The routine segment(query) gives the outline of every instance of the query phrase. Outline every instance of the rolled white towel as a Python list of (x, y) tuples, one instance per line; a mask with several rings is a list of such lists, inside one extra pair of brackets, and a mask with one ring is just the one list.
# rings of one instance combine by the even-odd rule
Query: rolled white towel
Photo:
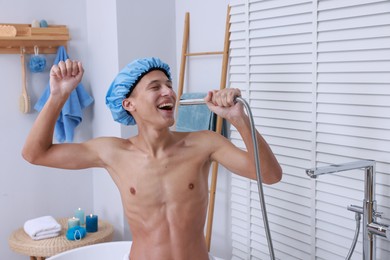
[(39, 236), (31, 237), (33, 240), (39, 240), (51, 238), (59, 236), (62, 233), (60, 232), (50, 232), (52, 233), (43, 234), (37, 235)]
[(61, 227), (61, 225), (51, 216), (42, 216), (44, 217), (40, 217), (26, 221), (24, 225), (24, 229), (25, 231), (32, 239), (37, 240), (53, 237), (60, 235)]

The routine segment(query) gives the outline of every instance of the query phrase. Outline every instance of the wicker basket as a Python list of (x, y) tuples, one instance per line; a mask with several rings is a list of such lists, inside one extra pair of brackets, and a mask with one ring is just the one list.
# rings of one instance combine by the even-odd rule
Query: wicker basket
[(99, 220), (98, 225), (99, 229), (98, 232), (88, 233), (83, 239), (76, 241), (71, 241), (66, 238), (67, 224), (67, 218), (63, 218), (56, 220), (62, 225), (61, 235), (57, 237), (40, 240), (32, 240), (22, 227), (12, 233), (9, 239), (9, 245), (12, 250), (18, 253), (30, 256), (43, 257), (48, 257), (75, 248), (99, 243), (112, 241), (114, 231), (112, 225), (107, 222)]

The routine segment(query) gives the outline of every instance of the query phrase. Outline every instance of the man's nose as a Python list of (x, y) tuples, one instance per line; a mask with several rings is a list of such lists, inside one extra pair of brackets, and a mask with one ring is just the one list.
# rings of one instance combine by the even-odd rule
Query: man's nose
[(162, 87), (162, 95), (172, 95), (174, 92), (172, 88), (172, 87), (165, 85)]

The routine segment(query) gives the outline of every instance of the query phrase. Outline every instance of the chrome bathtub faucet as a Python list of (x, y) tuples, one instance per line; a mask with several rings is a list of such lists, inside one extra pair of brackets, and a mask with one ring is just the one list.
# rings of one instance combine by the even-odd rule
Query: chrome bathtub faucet
[(363, 260), (376, 260), (376, 255), (375, 234), (390, 240), (390, 227), (385, 224), (376, 223), (376, 217), (381, 217), (381, 213), (376, 212), (375, 189), (375, 160), (362, 160), (343, 164), (338, 164), (315, 168), (309, 169), (306, 170), (307, 175), (312, 178), (316, 178), (320, 175), (328, 174), (357, 169), (364, 169), (365, 174), (364, 185), (364, 198), (362, 207), (351, 205), (347, 209), (363, 215)]

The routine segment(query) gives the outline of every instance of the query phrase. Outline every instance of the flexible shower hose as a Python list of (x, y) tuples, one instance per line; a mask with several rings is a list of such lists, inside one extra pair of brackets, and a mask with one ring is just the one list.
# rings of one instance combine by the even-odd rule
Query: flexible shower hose
[[(271, 260), (275, 260), (275, 258), (273, 246), (270, 232), (267, 214), (265, 201), (264, 200), (264, 195), (261, 176), (260, 171), (260, 165), (258, 147), (256, 132), (255, 126), (252, 113), (249, 105), (246, 100), (240, 97), (236, 97), (234, 101), (242, 103), (245, 108), (248, 115), (250, 121), (251, 133), (253, 144), (255, 164), (256, 170), (258, 190), (260, 203), (266, 236), (268, 244), (269, 252)], [(190, 99), (188, 100), (180, 100), (180, 105), (196, 105), (205, 104), (205, 101), (202, 99)]]
[(256, 170), (258, 190), (259, 195), (260, 205), (262, 209), (262, 214), (264, 225), (267, 240), (269, 249), (270, 259), (274, 260), (275, 258), (272, 241), (270, 232), (268, 219), (266, 209), (266, 205), (264, 199), (264, 195), (261, 176), (260, 171), (260, 163), (259, 156), (257, 139), (256, 134), (256, 130), (254, 122), (252, 113), (249, 105), (246, 100), (240, 97), (236, 97), (236, 101), (237, 101), (243, 104), (247, 112), (250, 122), (252, 138), (253, 143), (254, 155)]
[(351, 245), (351, 247), (346, 258), (346, 260), (350, 260), (355, 248), (358, 238), (360, 230), (360, 227), (361, 213), (355, 212), (356, 227), (353, 241)]

